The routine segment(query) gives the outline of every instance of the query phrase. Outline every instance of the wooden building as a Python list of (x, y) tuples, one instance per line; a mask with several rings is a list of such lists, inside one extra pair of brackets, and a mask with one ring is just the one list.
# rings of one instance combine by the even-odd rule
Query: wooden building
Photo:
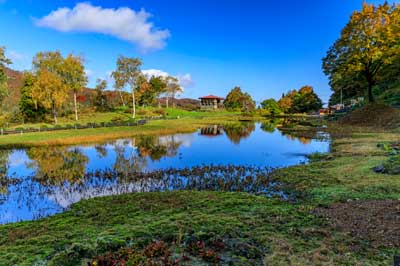
[(200, 100), (201, 109), (216, 109), (223, 108), (223, 102), (224, 98), (212, 95), (207, 95), (209, 96), (204, 96), (199, 98)]

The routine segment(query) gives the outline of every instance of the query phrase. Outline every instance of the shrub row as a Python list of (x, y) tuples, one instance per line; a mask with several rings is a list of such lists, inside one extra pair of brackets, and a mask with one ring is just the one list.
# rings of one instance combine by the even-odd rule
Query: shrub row
[(96, 123), (78, 124), (56, 125), (52, 127), (49, 127), (45, 125), (38, 128), (31, 128), (33, 127), (27, 128), (20, 127), (13, 129), (15, 130), (7, 130), (1, 129), (1, 135), (17, 134), (33, 132), (49, 131), (64, 130), (79, 129), (96, 128), (107, 127), (128, 126), (132, 126), (143, 125), (148, 121), (143, 119), (144, 120), (130, 121), (118, 121), (104, 122)]

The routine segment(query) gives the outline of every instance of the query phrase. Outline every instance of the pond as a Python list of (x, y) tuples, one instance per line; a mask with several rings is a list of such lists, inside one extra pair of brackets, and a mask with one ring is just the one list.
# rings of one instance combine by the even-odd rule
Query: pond
[[(282, 167), (298, 164), (306, 161), (306, 155), (315, 152), (327, 152), (329, 148), (329, 137), (321, 133), (306, 137), (297, 137), (280, 131), (270, 122), (258, 123), (246, 122), (224, 127), (216, 125), (202, 128), (193, 133), (162, 136), (145, 136), (128, 139), (120, 139), (102, 143), (87, 145), (34, 147), (26, 149), (0, 150), (0, 224), (26, 220), (31, 220), (61, 212), (79, 200), (93, 197), (143, 191), (159, 191), (181, 189), (207, 189), (260, 192), (266, 192), (266, 187), (274, 185), (262, 181), (271, 167)], [(251, 181), (242, 182), (246, 176)], [(215, 186), (220, 186), (223, 179), (223, 189)]]

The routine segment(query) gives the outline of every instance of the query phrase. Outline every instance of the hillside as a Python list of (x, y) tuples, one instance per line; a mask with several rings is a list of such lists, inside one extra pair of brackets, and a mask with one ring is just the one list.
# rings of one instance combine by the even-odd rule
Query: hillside
[(9, 91), (10, 93), (9, 95), (4, 102), (4, 109), (12, 111), (13, 107), (18, 106), (18, 103), (21, 95), (20, 94), (20, 88), (22, 87), (23, 83), (23, 72), (13, 70), (9, 68), (5, 68), (5, 72), (9, 79), (8, 80)]
[(339, 120), (339, 123), (354, 126), (361, 126), (377, 128), (383, 128), (388, 129), (395, 128), (400, 126), (400, 109), (394, 108), (390, 106), (382, 104), (373, 104), (371, 105), (367, 105), (359, 109), (354, 110)]

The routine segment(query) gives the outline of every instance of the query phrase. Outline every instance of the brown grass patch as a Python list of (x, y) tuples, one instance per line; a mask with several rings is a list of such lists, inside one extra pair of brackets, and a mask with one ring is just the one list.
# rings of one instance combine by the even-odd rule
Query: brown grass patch
[(346, 233), (350, 234), (356, 241), (352, 247), (355, 251), (360, 248), (360, 242), (370, 248), (400, 248), (400, 200), (360, 200), (358, 201), (351, 201), (344, 203), (337, 203), (325, 208), (317, 208), (315, 211), (317, 214), (327, 218), (332, 227)]

